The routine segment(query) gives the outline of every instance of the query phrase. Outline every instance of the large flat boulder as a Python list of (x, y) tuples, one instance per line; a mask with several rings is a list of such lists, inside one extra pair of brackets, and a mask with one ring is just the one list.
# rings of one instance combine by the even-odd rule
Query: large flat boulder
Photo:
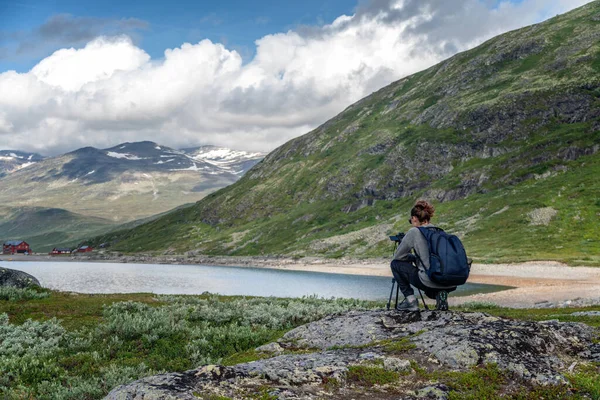
[[(468, 371), (475, 367), (492, 366), (521, 384), (532, 385), (565, 385), (565, 376), (575, 363), (588, 363), (600, 361), (600, 344), (596, 343), (598, 336), (596, 329), (581, 323), (536, 322), (505, 319), (479, 313), (425, 311), (412, 313), (400, 313), (392, 311), (374, 310), (368, 311), (353, 311), (304, 325), (287, 333), (276, 343), (256, 349), (265, 352), (263, 359), (231, 366), (207, 365), (194, 370), (150, 377), (113, 389), (106, 398), (111, 400), (124, 399), (131, 400), (142, 399), (247, 398), (266, 393), (272, 398), (285, 399), (339, 398), (408, 399), (424, 397), (435, 391), (437, 398), (445, 398), (448, 388), (431, 381), (423, 371)], [(360, 373), (368, 377), (369, 371), (375, 371), (383, 377), (392, 371), (392, 382), (387, 382), (380, 388), (365, 389)]]
[(9, 286), (20, 288), (26, 288), (32, 286), (41, 286), (39, 281), (36, 278), (29, 274), (21, 271), (0, 267), (0, 287)]

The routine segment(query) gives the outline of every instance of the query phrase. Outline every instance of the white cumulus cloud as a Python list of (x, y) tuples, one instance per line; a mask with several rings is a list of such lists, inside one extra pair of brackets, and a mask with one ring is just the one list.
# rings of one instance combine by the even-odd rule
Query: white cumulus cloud
[(139, 69), (151, 59), (144, 51), (133, 46), (129, 37), (123, 36), (109, 41), (102, 37), (96, 39), (89, 43), (82, 49), (77, 50), (73, 48), (59, 50), (37, 64), (30, 72), (41, 81), (66, 91), (79, 91), (85, 83), (101, 81), (110, 78), (116, 71), (129, 71)]
[(89, 145), (107, 147), (125, 141), (150, 140), (175, 147), (203, 144), (217, 144), (248, 150), (269, 150), (317, 126), (359, 99), (395, 80), (425, 68), (457, 52), (468, 49), (497, 34), (539, 21), (544, 18), (586, 4), (587, 0), (525, 0), (519, 4), (503, 1), (494, 7), (481, 0), (436, 1), (432, 0), (371, 0), (360, 5), (353, 16), (341, 16), (330, 24), (318, 27), (299, 27), (294, 31), (268, 35), (256, 41), (256, 56), (245, 65), (237, 52), (207, 40), (166, 50), (162, 59), (153, 60), (126, 36), (96, 38), (82, 48), (60, 49), (38, 63), (31, 71), (24, 73), (9, 71), (0, 73), (0, 134), (11, 134), (10, 147), (54, 154)]

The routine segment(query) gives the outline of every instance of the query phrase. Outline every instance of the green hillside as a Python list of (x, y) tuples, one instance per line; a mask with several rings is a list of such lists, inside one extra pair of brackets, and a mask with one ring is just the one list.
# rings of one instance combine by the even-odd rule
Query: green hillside
[(114, 229), (116, 224), (110, 220), (73, 213), (63, 209), (54, 208), (28, 207), (13, 208), (9, 207), (0, 207), (0, 225), (1, 241), (18, 239), (24, 240), (30, 245), (34, 252), (47, 252), (56, 247), (73, 247), (83, 238), (90, 235), (97, 235)]
[(317, 129), (276, 149), (235, 184), (210, 195), (189, 208), (174, 212), (145, 225), (94, 239), (95, 242), (110, 241), (121, 251), (193, 251), (209, 254), (253, 255), (262, 254), (310, 255), (366, 257), (388, 255), (392, 249), (386, 235), (407, 229), (407, 215), (416, 198), (430, 199), (438, 210), (433, 222), (462, 236), (469, 254), (482, 261), (560, 260), (575, 263), (600, 264), (600, 2), (595, 2), (545, 22), (501, 35), (469, 51), (457, 55), (426, 70), (396, 82), (363, 99)]
[[(119, 225), (113, 221), (96, 217), (82, 215), (58, 208), (26, 207), (13, 208), (9, 207), (0, 207), (0, 241), (15, 240), (24, 240), (30, 245), (34, 252), (49, 252), (55, 247), (73, 248), (84, 242), (86, 238), (95, 235), (99, 235), (119, 229), (129, 229), (154, 220), (168, 213), (163, 213)], [(184, 204), (173, 210), (183, 209), (190, 206), (190, 204)]]

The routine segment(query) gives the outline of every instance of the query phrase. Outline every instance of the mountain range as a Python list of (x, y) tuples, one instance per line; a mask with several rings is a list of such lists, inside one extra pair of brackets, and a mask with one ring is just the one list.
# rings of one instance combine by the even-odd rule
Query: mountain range
[(37, 154), (14, 151), (1, 151), (0, 156), (2, 162), (0, 172), (0, 239), (16, 238), (25, 239), (37, 250), (47, 250), (55, 245), (69, 243), (86, 235), (103, 233), (118, 225), (155, 216), (182, 205), (194, 203), (213, 191), (237, 181), (248, 169), (261, 160), (264, 154), (239, 151), (213, 146), (207, 146), (178, 150), (152, 142), (125, 143), (106, 149), (87, 147), (54, 157), (43, 157)]
[(482, 261), (562, 260), (572, 263), (600, 263), (600, 155), (600, 2), (596, 1), (541, 23), (500, 35), (471, 50), (456, 55), (432, 67), (391, 84), (352, 105), (318, 128), (277, 148), (236, 183), (211, 194), (191, 207), (177, 210), (151, 222), (90, 240), (90, 242), (111, 241), (119, 251), (163, 251), (237, 255), (282, 254), (294, 256), (356, 257), (387, 256), (393, 250), (387, 235), (408, 229), (406, 221), (412, 204), (421, 197), (433, 201), (437, 210), (433, 223), (461, 236), (470, 255)]

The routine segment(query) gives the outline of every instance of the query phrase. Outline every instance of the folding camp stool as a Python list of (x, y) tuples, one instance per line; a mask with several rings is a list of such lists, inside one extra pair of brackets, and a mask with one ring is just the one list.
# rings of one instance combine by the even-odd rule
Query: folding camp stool
[[(393, 295), (394, 289), (394, 285), (396, 288), (395, 301), (395, 305), (394, 309), (396, 309), (398, 305), (399, 291), (399, 286), (396, 281), (395, 278), (392, 278), (392, 286), (386, 308), (388, 310), (390, 310), (391, 300)], [(423, 303), (426, 310), (430, 310), (425, 302), (423, 295), (420, 289), (416, 288), (418, 290)]]

